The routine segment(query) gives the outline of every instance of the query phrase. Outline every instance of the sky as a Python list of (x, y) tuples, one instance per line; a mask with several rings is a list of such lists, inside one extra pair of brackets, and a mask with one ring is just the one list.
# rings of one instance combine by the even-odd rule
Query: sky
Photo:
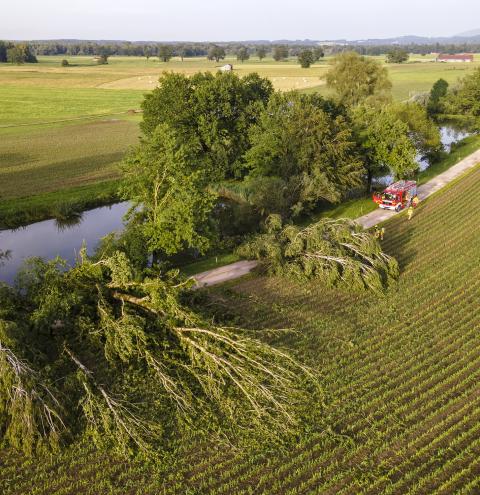
[(281, 0), (60, 0), (16, 0), (2, 2), (0, 22), (0, 39), (93, 39), (169, 41), (207, 41), (297, 39), (354, 39), (395, 37), (401, 35), (448, 36), (474, 29), (480, 29), (480, 0), (294, 0), (289, 2)]

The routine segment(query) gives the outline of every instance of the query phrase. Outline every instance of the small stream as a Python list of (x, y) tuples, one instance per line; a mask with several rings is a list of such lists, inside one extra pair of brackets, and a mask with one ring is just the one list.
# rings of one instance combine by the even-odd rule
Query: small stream
[[(123, 227), (123, 218), (128, 209), (128, 203), (123, 202), (112, 206), (102, 207), (83, 212), (81, 218), (72, 225), (63, 225), (55, 220), (49, 220), (36, 223), (17, 229), (0, 231), (0, 252), (9, 251), (9, 257), (5, 260), (0, 260), (0, 280), (12, 284), (18, 271), (25, 259), (35, 256), (50, 259), (60, 256), (72, 264), (80, 248), (85, 241), (89, 254), (94, 251), (100, 239), (112, 231), (120, 231)], [(452, 144), (466, 138), (470, 133), (449, 127), (441, 127), (441, 139), (446, 151), (450, 151)], [(428, 162), (420, 160), (420, 169), (423, 170), (429, 166)], [(387, 176), (381, 181), (390, 180)]]

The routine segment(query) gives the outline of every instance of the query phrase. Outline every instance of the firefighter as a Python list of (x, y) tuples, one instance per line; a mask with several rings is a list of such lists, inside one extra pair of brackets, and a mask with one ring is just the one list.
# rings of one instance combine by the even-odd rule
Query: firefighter
[(377, 239), (379, 239), (381, 234), (381, 232), (378, 226), (379, 225), (375, 225), (374, 237)]
[(412, 204), (413, 208), (416, 208), (418, 206), (419, 200), (418, 196), (416, 195), (415, 195), (412, 200)]
[(411, 219), (413, 216), (414, 210), (413, 206), (410, 206), (408, 209), (408, 213), (407, 211), (408, 216), (408, 220), (412, 220)]
[(380, 230), (380, 240), (382, 240), (383, 242), (385, 233), (385, 229), (383, 226)]

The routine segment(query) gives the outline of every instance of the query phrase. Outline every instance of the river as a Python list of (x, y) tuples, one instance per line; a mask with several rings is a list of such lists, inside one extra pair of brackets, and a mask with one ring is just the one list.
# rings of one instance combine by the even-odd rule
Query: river
[[(9, 255), (6, 260), (0, 260), (0, 280), (12, 284), (18, 271), (25, 259), (35, 256), (50, 259), (60, 255), (70, 263), (74, 262), (76, 254), (85, 241), (89, 254), (94, 251), (100, 239), (112, 231), (117, 231), (123, 229), (123, 217), (128, 209), (128, 203), (120, 203), (112, 206), (97, 208), (83, 213), (79, 221), (69, 226), (59, 224), (56, 220), (50, 220), (34, 223), (18, 229), (0, 231), (0, 252), (8, 251)], [(467, 132), (456, 130), (451, 127), (443, 127), (440, 129), (442, 142), (446, 151), (450, 150), (452, 144), (468, 136)], [(420, 161), (420, 167), (423, 171), (429, 164)]]

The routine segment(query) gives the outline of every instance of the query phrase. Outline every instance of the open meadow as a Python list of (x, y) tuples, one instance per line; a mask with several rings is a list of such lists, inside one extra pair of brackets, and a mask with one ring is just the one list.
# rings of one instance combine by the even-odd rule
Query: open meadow
[[(55, 202), (55, 191), (61, 191), (62, 201), (67, 190), (74, 196), (79, 192), (74, 188), (83, 187), (83, 195), (89, 196), (88, 187), (92, 187), (92, 194), (98, 194), (98, 184), (113, 181), (119, 177), (118, 163), (129, 147), (137, 142), (140, 134), (138, 126), (141, 116), (138, 112), (145, 93), (154, 88), (163, 71), (172, 71), (190, 74), (200, 71), (215, 71), (225, 63), (233, 63), (235, 73), (242, 75), (254, 72), (271, 79), (277, 90), (317, 91), (324, 95), (329, 93), (322, 79), (329, 67), (330, 58), (326, 57), (308, 69), (302, 69), (295, 58), (276, 63), (271, 57), (260, 61), (254, 57), (243, 64), (229, 57), (219, 63), (201, 57), (180, 59), (175, 58), (167, 63), (159, 62), (157, 58), (125, 57), (110, 57), (108, 65), (96, 65), (91, 56), (66, 57), (71, 66), (61, 67), (61, 56), (39, 57), (39, 63), (20, 66), (0, 63), (0, 89), (2, 96), (0, 111), (0, 198), (8, 202), (9, 212), (15, 212), (15, 201), (19, 198), (22, 211), (29, 207), (27, 198), (36, 197), (30, 208), (40, 211), (33, 205), (43, 203), (44, 207), (38, 218), (43, 217), (50, 203)], [(388, 65), (394, 97), (401, 100), (406, 99), (416, 92), (428, 91), (436, 80), (442, 77), (452, 84), (478, 67), (480, 63), (467, 64), (436, 64), (430, 56), (413, 56), (410, 63)], [(36, 218), (33, 212), (27, 217)], [(375, 57), (382, 62), (385, 57)]]
[(241, 457), (233, 449), (221, 449), (214, 445), (185, 446), (185, 456), (179, 460), (171, 477), (157, 476), (146, 463), (120, 461), (87, 445), (72, 448), (59, 457), (34, 461), (2, 451), (0, 490), (4, 495), (105, 494), (217, 494), (245, 495), (255, 493), (278, 495), (315, 494), (474, 494), (480, 491), (480, 400), (478, 384), (480, 376), (479, 313), (472, 310), (480, 298), (479, 209), (471, 207), (480, 186), (480, 172), (478, 168), (422, 203), (410, 222), (403, 213), (386, 224), (385, 252), (396, 257), (401, 267), (400, 280), (383, 295), (328, 289), (316, 283), (298, 284), (279, 278), (269, 278), (253, 275), (209, 292), (213, 307), (234, 312), (242, 323), (254, 328), (293, 328), (298, 331), (276, 339), (275, 345), (288, 347), (315, 369), (324, 391), (321, 417), (313, 429), (302, 434), (288, 453), (271, 452)]

